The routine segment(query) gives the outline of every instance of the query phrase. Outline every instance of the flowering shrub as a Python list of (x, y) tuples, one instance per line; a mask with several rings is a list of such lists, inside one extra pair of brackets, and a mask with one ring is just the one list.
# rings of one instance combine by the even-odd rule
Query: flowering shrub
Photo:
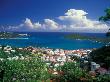
[(30, 57), (29, 59), (19, 60), (20, 59), (16, 60), (6, 60), (2, 63), (3, 65), (3, 69), (1, 69), (5, 71), (4, 74), (3, 78), (4, 82), (33, 82), (39, 80), (43, 81), (41, 80), (47, 80), (49, 78), (49, 74), (46, 68), (46, 64), (42, 61), (41, 62), (40, 58), (34, 57)]
[(71, 82), (76, 81), (74, 82), (79, 82), (80, 78), (85, 78), (87, 76), (86, 72), (79, 67), (79, 63), (67, 62), (69, 63), (66, 63), (62, 66), (58, 67), (59, 72), (60, 71), (63, 71), (63, 75), (60, 75), (60, 80), (63, 82)]
[(12, 48), (12, 50), (8, 50), (0, 49), (0, 58), (5, 58), (18, 56), (20, 57), (21, 56), (30, 56), (31, 54), (31, 52), (26, 50), (20, 50), (16, 48)]

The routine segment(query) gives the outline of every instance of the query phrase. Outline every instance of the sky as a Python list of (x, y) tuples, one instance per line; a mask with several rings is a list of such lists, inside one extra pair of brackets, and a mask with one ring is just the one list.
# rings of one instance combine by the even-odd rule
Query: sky
[(7, 31), (20, 31), (39, 32), (60, 32), (97, 32), (95, 33), (102, 32), (107, 32), (110, 26), (105, 23), (98, 20), (100, 16), (101, 16), (105, 15), (104, 10), (109, 7), (110, 7), (110, 0), (0, 0), (0, 31), (6, 30)]

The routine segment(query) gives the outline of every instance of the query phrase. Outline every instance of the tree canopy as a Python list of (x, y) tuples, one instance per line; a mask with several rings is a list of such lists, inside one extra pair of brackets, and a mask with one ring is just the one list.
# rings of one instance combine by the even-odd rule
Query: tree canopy
[(104, 63), (107, 68), (110, 67), (110, 46), (104, 46), (104, 47), (94, 50), (90, 53), (90, 56), (92, 60), (100, 64), (103, 63)]
[[(106, 15), (105, 13), (105, 16), (101, 16), (99, 19), (99, 21), (103, 21), (107, 23), (108, 24), (110, 24), (110, 8), (107, 8), (105, 11)], [(109, 28), (109, 32), (106, 33), (106, 36), (110, 36), (110, 30)]]
[(105, 11), (106, 15), (105, 13), (105, 16), (102, 16), (98, 19), (101, 21), (107, 22), (110, 23), (110, 8), (107, 8)]

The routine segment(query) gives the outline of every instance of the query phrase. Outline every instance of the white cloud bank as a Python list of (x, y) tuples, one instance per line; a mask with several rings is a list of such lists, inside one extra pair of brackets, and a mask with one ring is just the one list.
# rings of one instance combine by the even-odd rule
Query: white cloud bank
[(60, 16), (58, 17), (60, 20), (65, 22), (66, 23), (67, 22), (66, 26), (69, 28), (66, 30), (70, 30), (78, 32), (106, 32), (107, 31), (109, 27), (105, 24), (98, 21), (95, 21), (87, 18), (86, 15), (89, 13), (84, 12), (86, 11), (80, 10), (71, 9), (69, 10), (65, 13), (65, 16)]
[(59, 24), (54, 21), (50, 19), (44, 19), (44, 22), (43, 27), (45, 27), (45, 29), (50, 30), (58, 30), (59, 28)]
[(15, 31), (65, 31), (69, 32), (67, 31), (76, 32), (107, 32), (109, 28), (110, 27), (105, 24), (99, 21), (95, 21), (87, 18), (87, 16), (86, 16), (88, 13), (82, 10), (71, 9), (67, 11), (64, 16), (59, 16), (58, 19), (60, 22), (60, 23), (53, 21), (55, 20), (49, 19), (44, 19), (44, 22), (41, 24), (38, 22), (33, 23), (29, 18), (25, 18), (27, 19), (24, 21), (25, 22), (17, 26), (9, 26), (9, 29)]

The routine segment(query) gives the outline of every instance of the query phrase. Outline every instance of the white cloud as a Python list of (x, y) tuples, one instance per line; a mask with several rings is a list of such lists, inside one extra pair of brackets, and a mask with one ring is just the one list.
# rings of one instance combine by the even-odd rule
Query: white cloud
[(65, 16), (59, 16), (59, 19), (63, 21), (68, 21), (72, 23), (75, 22), (77, 22), (83, 20), (81, 19), (86, 20), (86, 16), (84, 15), (88, 14), (82, 10), (79, 10), (72, 9), (68, 10), (65, 14)]
[(54, 21), (50, 19), (44, 19), (44, 25), (43, 25), (46, 29), (51, 30), (58, 30), (59, 28), (59, 24)]
[(25, 23), (24, 21), (24, 26), (31, 27), (29, 28), (34, 28), (34, 26), (29, 18), (26, 18)]
[(101, 22), (92, 20), (87, 18), (86, 16), (88, 13), (82, 10), (79, 10), (72, 9), (68, 10), (65, 14), (65, 16), (59, 16), (58, 19), (66, 23), (66, 25), (68, 29), (66, 29), (70, 31), (85, 32), (106, 32), (107, 31), (109, 27), (105, 24)]
[(14, 31), (35, 31), (39, 30), (42, 26), (39, 22), (32, 23), (32, 21), (28, 18), (27, 17), (23, 23), (18, 25), (19, 26), (9, 26), (9, 30)]
[(42, 24), (38, 22), (32, 22), (31, 19), (27, 18), (26, 19), (23, 23), (17, 26), (9, 26), (10, 30), (21, 31), (64, 31), (79, 32), (107, 32), (109, 28), (110, 27), (105, 24), (99, 21), (92, 20), (86, 17), (88, 16), (86, 16), (88, 13), (82, 10), (71, 9), (67, 11), (64, 15), (65, 16), (59, 16), (58, 19), (60, 22), (57, 22), (51, 19), (44, 19), (44, 23), (43, 21)]
[(32, 23), (32, 21), (28, 18), (27, 17), (23, 24), (19, 25), (22, 27), (28, 27), (26, 28), (34, 30), (40, 28), (42, 25), (38, 22)]
[(42, 25), (38, 22), (36, 23), (34, 23), (34, 28), (41, 28)]

